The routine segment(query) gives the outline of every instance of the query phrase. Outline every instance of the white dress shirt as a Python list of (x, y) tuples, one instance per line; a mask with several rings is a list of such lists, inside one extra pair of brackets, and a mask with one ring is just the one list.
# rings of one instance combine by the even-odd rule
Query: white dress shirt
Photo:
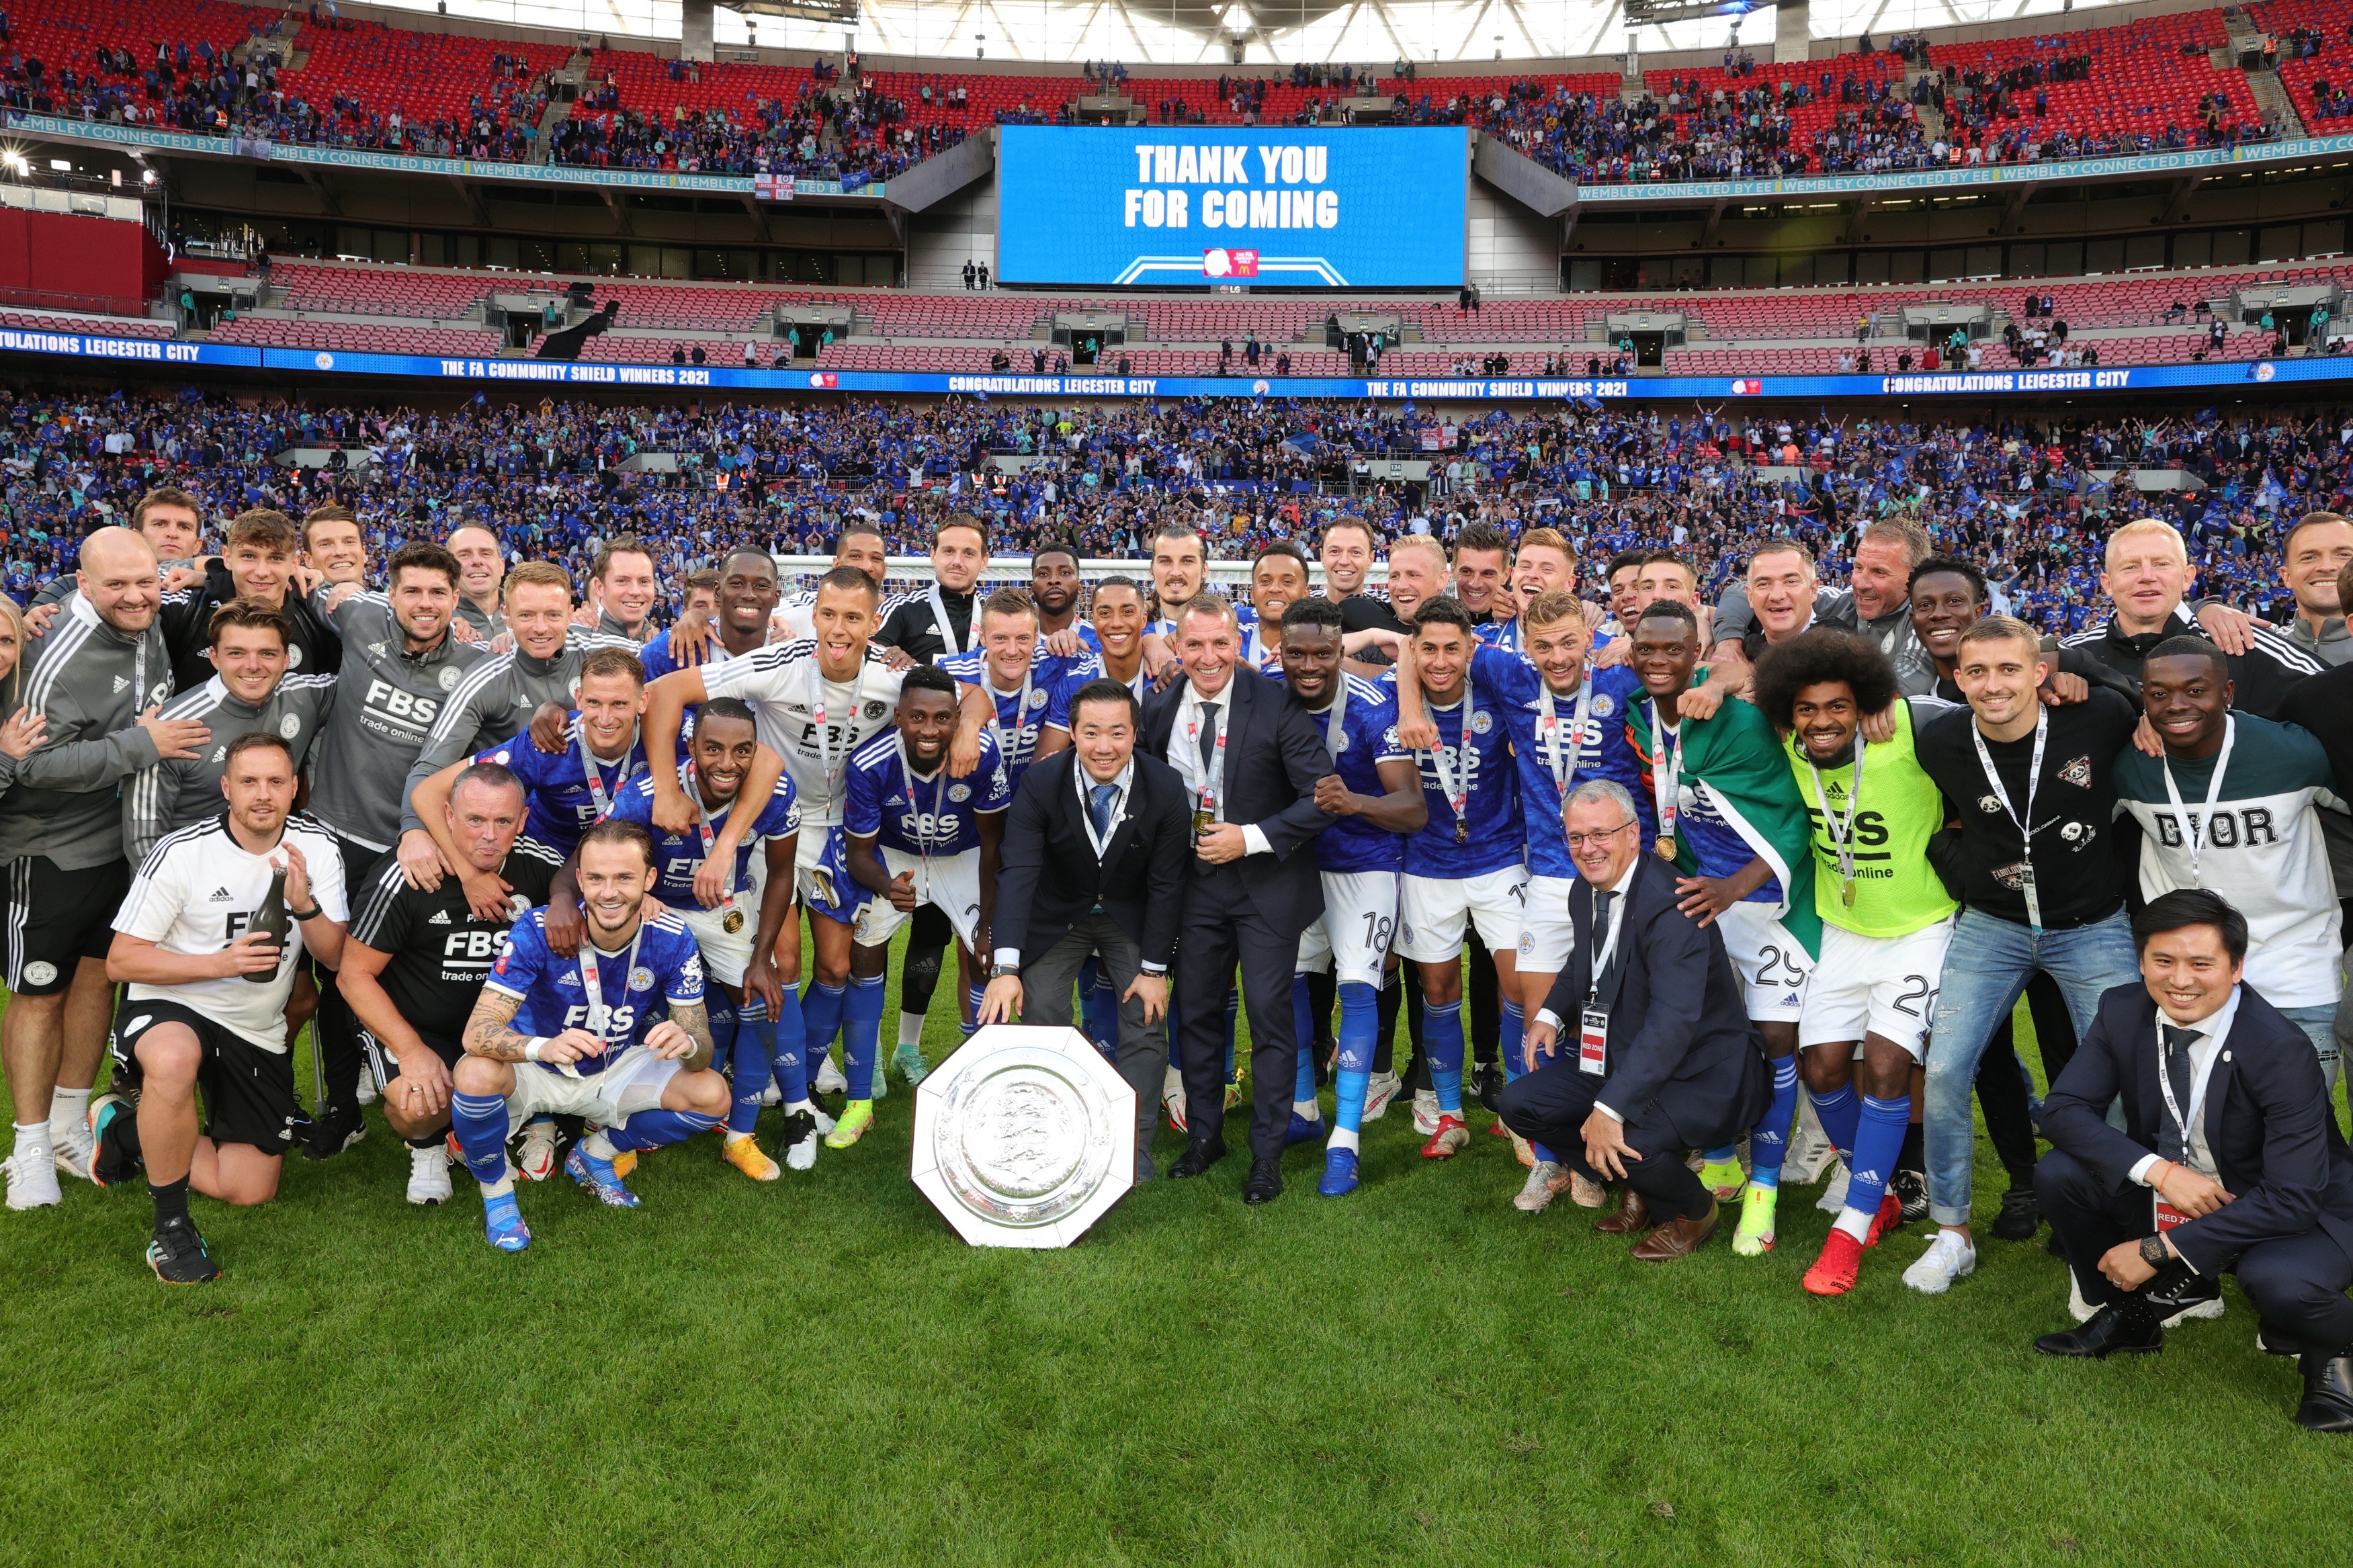
[[(2184, 1137), (2185, 1153), (2183, 1163), (2211, 1179), (2220, 1180), (2205, 1134), (2205, 1096), (2200, 1086), (2205, 1085), (2216, 1063), (2221, 1058), (2242, 993), (2236, 985), (2221, 1008), (2194, 1024), (2179, 1025), (2159, 1007), (2152, 1041), (2158, 1053), (2158, 1073), (2163, 1075), (2164, 1026), (2198, 1029), (2201, 1037), (2189, 1046), (2191, 1094), (2199, 1108), (2194, 1113), (2187, 1102), (2179, 1108), (2191, 1121)], [(2155, 1188), (2149, 1173), (2163, 1162), (2162, 1156), (2152, 1152), (2136, 1163), (2129, 1173), (2132, 1180)], [(2160, 1095), (2158, 1115), (2169, 1117)]]
[[(1188, 679), (1173, 726), (1166, 758), (1185, 780), (1197, 778), (1202, 771), (1198, 738), (1188, 738), (1188, 730), (1198, 721), (1201, 706), (1208, 701), (1219, 705), (1219, 737), (1229, 735), (1236, 704), (1236, 685), (1231, 679), (1217, 693), (1204, 699)], [(1271, 844), (1258, 824), (1240, 824), (1247, 855), (1271, 854)], [(1217, 822), (1226, 823), (1224, 775), (1221, 770), (1214, 817)], [(1227, 750), (1226, 763), (1231, 763), (1230, 748)]]
[[(1072, 769), (1073, 787), (1079, 800), (1082, 826), (1095, 850), (1100, 869), (1102, 852), (1126, 817), (1126, 807), (1134, 779), (1134, 763), (1132, 754), (1112, 781), (1096, 780), (1088, 771), (1083, 762), (1074, 757)], [(1097, 845), (1092, 832), (1092, 789), (1103, 783), (1113, 784), (1117, 791), (1111, 806), (1111, 832)], [(1017, 967), (1020, 964), (1020, 949), (999, 947), (993, 952), (996, 966)], [(1157, 975), (1165, 973), (1165, 967), (1144, 961), (1139, 964), (1144, 974)]]
[[(1596, 959), (1606, 951), (1611, 951), (1620, 930), (1628, 900), (1623, 895), (1613, 899), (1609, 909), (1607, 928), (1592, 933)], [(1596, 893), (1622, 894), (1626, 885), (1640, 864), (1639, 854), (1614, 882), (1606, 887), (1591, 884)], [(1556, 1031), (1556, 1050), (1563, 1020), (1548, 1007), (1538, 1009), (1536, 1019), (1549, 1024)], [(1594, 1107), (1622, 1124), (1625, 1119), (1621, 1113), (1597, 1100)], [(1596, 987), (1602, 975), (1597, 973), (1588, 975), (1588, 984)]]

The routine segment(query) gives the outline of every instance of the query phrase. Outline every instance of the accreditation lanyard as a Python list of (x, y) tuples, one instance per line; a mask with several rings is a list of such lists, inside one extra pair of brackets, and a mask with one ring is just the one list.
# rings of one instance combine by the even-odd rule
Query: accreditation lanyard
[(1345, 683), (1345, 676), (1341, 676), (1339, 680), (1337, 692), (1326, 713), (1325, 721), (1327, 750), (1335, 760), (1335, 765), (1341, 754), (1344, 739), (1348, 693)]
[(2191, 1129), (2197, 1125), (2215, 1073), (2215, 1063), (2210, 1059), (2207, 1069), (2196, 1084), (2186, 1113), (2179, 1108), (2166, 1067), (2164, 1029), (2168, 1021), (2160, 1010), (2157, 1022), (2157, 1037), (2159, 1051), (2158, 1079), (2162, 1098), (2179, 1134), (2184, 1163), (2189, 1163), (2192, 1146)]
[(989, 726), (997, 741), (1001, 760), (1008, 768), (1018, 768), (1027, 763), (1028, 756), (1019, 750), (1027, 742), (1027, 721), (1031, 700), (1034, 665), (1025, 672), (1018, 690), (1012, 732), (1008, 734), (1003, 727), (997, 700), (1001, 695), (994, 686), (984, 665), (981, 682), (990, 699)]
[(1662, 721), (1654, 701), (1648, 705), (1655, 753), (1652, 763), (1652, 784), (1657, 820), (1655, 848), (1660, 857), (1672, 861), (1676, 856), (1680, 799), (1681, 753), (1679, 730), (1668, 728)]
[(949, 773), (944, 755), (941, 759), (932, 778), (934, 789), (931, 813), (926, 816), (920, 809), (921, 805), (916, 793), (917, 774), (902, 732), (896, 742), (910, 805), (917, 808), (917, 830), (914, 836), (922, 868), (923, 886), (918, 889), (918, 903), (929, 901), (933, 832), (943, 819)]
[[(681, 781), (690, 797), (696, 805), (699, 815), (697, 826), (700, 833), (705, 863), (712, 858), (715, 838), (711, 810), (704, 803), (695, 764), (691, 760), (681, 763)], [(735, 868), (732, 860), (726, 868), (726, 897), (732, 900), (735, 889)]]
[(1588, 673), (1579, 687), (1572, 720), (1570, 742), (1564, 747), (1552, 688), (1541, 682), (1541, 712), (1544, 744), (1540, 749), (1557, 790), (1565, 796), (1580, 759), (1584, 734), (1592, 696), (1592, 681)]
[(1232, 725), (1233, 689), (1229, 686), (1226, 694), (1228, 712), (1214, 739), (1211, 758), (1205, 772), (1198, 747), (1204, 707), (1197, 693), (1192, 694), (1184, 743), (1176, 749), (1176, 763), (1180, 777), (1196, 797), (1195, 826), (1196, 837), (1219, 817), (1228, 738)]
[(1808, 758), (1816, 797), (1821, 812), (1825, 833), (1831, 837), (1838, 863), (1841, 883), (1841, 904), (1851, 910), (1856, 901), (1854, 826), (1859, 808), (1860, 793), (1868, 745), (1859, 731), (1855, 739), (1855, 755), (1847, 808), (1842, 821), (1831, 811), (1818, 766)]
[(1096, 783), (1082, 766), (1074, 766), (1072, 772), (1081, 806), (1081, 820), (1100, 867), (1109, 842), (1125, 819), (1125, 803), (1130, 784), (1120, 780), (1111, 781), (1119, 788), (1114, 799), (1109, 834), (1098, 835), (1094, 825), (1092, 807), (1091, 788)]
[(814, 731), (812, 739), (824, 786), (824, 798), (819, 807), (829, 814), (838, 809), (841, 770), (847, 763), (853, 741), (850, 731), (856, 715), (859, 678), (855, 670), (849, 684), (851, 690), (849, 711), (842, 716), (843, 741), (841, 763), (837, 765), (831, 746), (825, 689), (828, 684), (814, 655), (808, 662), (809, 705)]
[(976, 645), (977, 604), (976, 600), (974, 620), (969, 623), (965, 640), (958, 641), (938, 585), (935, 581), (927, 591), (927, 599), (934, 619), (934, 630), (945, 644), (949, 652), (959, 654)]
[(2031, 931), (2039, 936), (2042, 931), (2038, 887), (2031, 849), (2033, 806), (2044, 758), (2049, 725), (2049, 707), (2038, 704), (2038, 714), (2027, 784), (2025, 808), (2022, 816), (2012, 805), (1979, 728), (1973, 722), (1970, 727), (1976, 752), (1994, 796), (2022, 837), (2021, 882)]
[[(587, 1005), (587, 1030), (609, 1044), (607, 1029), (612, 1010), (605, 1004), (597, 953), (592, 942), (584, 942), (579, 950), (577, 965)], [(620, 959), (623, 999), (628, 999), (645, 927), (640, 923), (627, 952)]]
[(619, 774), (608, 788), (603, 777), (604, 765), (590, 750), (584, 721), (575, 726), (582, 758), (586, 786), (594, 800), (598, 820), (609, 816), (612, 808), (612, 792), (628, 782), (635, 773), (638, 731), (633, 724), (628, 745), (618, 763)]
[(2235, 720), (2226, 716), (2223, 741), (2215, 759), (2201, 814), (2194, 820), (2188, 814), (2171, 772), (2168, 758), (2160, 762), (2169, 803), (2176, 820), (2181, 824), (2189, 858), (2190, 881), (2193, 887), (2203, 888), (2200, 862), (2206, 839), (2205, 826), (2211, 820), (2223, 785), (2224, 776), (2235, 741)]
[[(1620, 889), (1619, 897), (1613, 900), (1607, 935), (1595, 952), (1588, 979), (1588, 1006), (1597, 1001), (1602, 981), (1609, 969), (1624, 926), (1626, 904), (1631, 889)], [(1588, 893), (1598, 909), (1599, 890), (1588, 885)]]
[(1455, 757), (1462, 763), (1458, 782), (1455, 769), (1450, 763), (1442, 734), (1432, 750), (1432, 759), (1441, 787), (1454, 816), (1454, 838), (1458, 846), (1468, 843), (1467, 806), (1472, 771), (1471, 759), (1477, 715), (1474, 692), (1466, 674), (1462, 695), (1461, 731)]

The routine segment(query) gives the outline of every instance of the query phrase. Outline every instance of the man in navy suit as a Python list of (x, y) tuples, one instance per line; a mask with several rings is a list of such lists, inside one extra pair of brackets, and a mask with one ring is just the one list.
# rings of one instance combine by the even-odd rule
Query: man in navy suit
[(1332, 821), (1314, 803), (1316, 782), (1335, 768), (1320, 730), (1282, 685), (1240, 662), (1241, 634), (1230, 603), (1204, 594), (1177, 608), (1174, 639), (1185, 678), (1146, 699), (1139, 752), (1168, 762), (1191, 795), (1196, 842), (1179, 930), (1175, 1000), (1189, 1145), (1170, 1174), (1197, 1176), (1223, 1156), (1225, 999), (1238, 967), (1251, 1042), (1251, 1168), (1244, 1200), (1262, 1204), (1281, 1194), (1280, 1159), (1289, 1128), (1298, 1049), (1291, 990), (1299, 939), (1324, 907), (1312, 841)]
[[(2035, 1187), (2084, 1300), (2097, 1309), (2082, 1326), (2037, 1340), (2044, 1354), (2094, 1357), (2158, 1351), (2163, 1342), (2160, 1292), (2188, 1274), (2233, 1273), (2260, 1316), (2263, 1349), (2300, 1356), (2306, 1390), (2295, 1419), (2310, 1430), (2353, 1433), (2353, 1158), (2331, 1113), (2320, 1069), (2305, 1032), (2240, 980), (2249, 941), (2246, 919), (2213, 891), (2182, 889), (2151, 900), (2132, 922), (2144, 983), (2105, 992), (2094, 1025), (2045, 1101), (2042, 1128), (2053, 1149), (2038, 1165)], [(2125, 1128), (2109, 1125), (2106, 1109), (2121, 1097)]]
[(1501, 1114), (1506, 1126), (1533, 1142), (1558, 1151), (1571, 1169), (1597, 1181), (1623, 1181), (1623, 1205), (1596, 1224), (1607, 1235), (1642, 1235), (1631, 1256), (1641, 1261), (1667, 1261), (1694, 1252), (1717, 1226), (1717, 1201), (1683, 1158), (1687, 1150), (1732, 1143), (1762, 1115), (1770, 1096), (1769, 1073), (1721, 932), (1682, 913), (1673, 864), (1641, 851), (1635, 803), (1621, 784), (1591, 779), (1571, 791), (1564, 803), (1565, 837), (1578, 874), (1568, 893), (1573, 941), (1569, 961), (1528, 1030), (1528, 1073), (1504, 1088)]
[(1117, 1066), (1137, 1094), (1136, 1181), (1154, 1179), (1151, 1156), (1166, 1046), (1161, 1024), (1166, 1010), (1169, 967), (1192, 850), (1189, 802), (1176, 773), (1157, 758), (1135, 754), (1137, 702), (1117, 680), (1095, 680), (1079, 689), (1069, 705), (1071, 746), (1029, 767), (1007, 816), (997, 884), (992, 975), (977, 1022), (1008, 1022), (1018, 1009), (1026, 1024), (1070, 1026), (1072, 988), (1087, 958), (1098, 954), (1120, 998)]

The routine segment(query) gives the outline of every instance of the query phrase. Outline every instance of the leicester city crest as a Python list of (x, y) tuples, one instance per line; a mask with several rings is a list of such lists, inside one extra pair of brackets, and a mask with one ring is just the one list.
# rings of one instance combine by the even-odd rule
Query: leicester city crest
[(1614, 715), (1616, 709), (1616, 700), (1609, 694), (1597, 692), (1593, 697), (1590, 705), (1590, 711), (1597, 718), (1607, 719)]
[(1480, 711), (1473, 715), (1472, 725), (1472, 730), (1476, 734), (1484, 735), (1492, 731), (1493, 724), (1493, 715), (1484, 711)]
[(948, 799), (955, 804), (963, 804), (971, 798), (971, 789), (969, 785), (961, 782), (951, 783), (947, 792)]

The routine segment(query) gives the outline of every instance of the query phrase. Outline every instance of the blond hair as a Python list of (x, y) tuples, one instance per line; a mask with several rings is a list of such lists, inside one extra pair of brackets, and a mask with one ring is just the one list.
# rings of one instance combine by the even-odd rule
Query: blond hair
[(1445, 546), (1431, 535), (1419, 532), (1402, 535), (1391, 544), (1389, 553), (1392, 560), (1400, 552), (1411, 549), (1428, 550), (1435, 556), (1439, 572), (1442, 575), (1450, 569), (1451, 563)]
[(1589, 629), (1584, 606), (1572, 593), (1557, 590), (1546, 590), (1531, 600), (1522, 614), (1523, 626), (1529, 630), (1563, 622), (1572, 622), (1581, 630)]
[(2126, 522), (2110, 534), (2104, 548), (2104, 565), (2112, 561), (2119, 542), (2134, 539), (2162, 539), (2169, 542), (2174, 558), (2185, 565), (2188, 562), (2187, 547), (2180, 533), (2172, 524), (2158, 518), (2142, 518)]
[(533, 560), (520, 563), (506, 574), (504, 584), (505, 592), (511, 595), (517, 587), (541, 585), (562, 587), (568, 599), (573, 595), (574, 584), (568, 573), (561, 566), (547, 561)]

